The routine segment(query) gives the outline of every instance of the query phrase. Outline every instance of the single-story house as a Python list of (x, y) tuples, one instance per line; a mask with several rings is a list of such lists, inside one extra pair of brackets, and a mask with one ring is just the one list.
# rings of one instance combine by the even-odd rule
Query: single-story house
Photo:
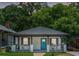
[(16, 38), (10, 40), (14, 43), (11, 44), (11, 51), (17, 52), (18, 51), (22, 51), (35, 52), (59, 52), (66, 51), (66, 44), (63, 44), (62, 39), (69, 34), (58, 31), (48, 28), (44, 27), (37, 27), (35, 28), (29, 29), (19, 32), (14, 36)]
[[(16, 32), (12, 30), (7, 28), (4, 26), (0, 25), (0, 48), (5, 47), (9, 45), (10, 45), (9, 42), (13, 36)], [(11, 37), (11, 38), (10, 39), (10, 37)]]

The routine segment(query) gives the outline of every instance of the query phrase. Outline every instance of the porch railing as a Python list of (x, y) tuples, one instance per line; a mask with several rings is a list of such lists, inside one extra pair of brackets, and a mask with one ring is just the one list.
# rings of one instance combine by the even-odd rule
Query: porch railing
[(50, 51), (57, 52), (65, 52), (67, 47), (66, 48), (66, 44), (61, 44), (57, 45), (50, 45)]
[(11, 47), (11, 51), (15, 51), (13, 52), (18, 51), (26, 51), (30, 50), (30, 49), (29, 45), (12, 45)]

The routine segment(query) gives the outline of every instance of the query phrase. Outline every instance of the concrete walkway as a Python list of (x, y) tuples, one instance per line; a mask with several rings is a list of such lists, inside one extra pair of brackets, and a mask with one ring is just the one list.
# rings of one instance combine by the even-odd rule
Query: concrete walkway
[(33, 53), (34, 56), (42, 56), (46, 53)]
[(70, 54), (71, 54), (75, 56), (79, 56), (79, 51), (69, 51), (71, 52), (66, 52)]

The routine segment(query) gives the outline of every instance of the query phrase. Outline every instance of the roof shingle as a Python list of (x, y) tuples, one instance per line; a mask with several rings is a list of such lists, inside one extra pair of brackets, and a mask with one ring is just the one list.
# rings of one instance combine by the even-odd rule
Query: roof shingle
[(0, 25), (0, 30), (8, 32), (17, 33), (11, 29), (9, 29), (4, 26)]
[(41, 27), (37, 27), (35, 28), (34, 28), (26, 30), (19, 32), (18, 33), (18, 34), (27, 35), (67, 35), (67, 33), (62, 32), (54, 30), (49, 28)]

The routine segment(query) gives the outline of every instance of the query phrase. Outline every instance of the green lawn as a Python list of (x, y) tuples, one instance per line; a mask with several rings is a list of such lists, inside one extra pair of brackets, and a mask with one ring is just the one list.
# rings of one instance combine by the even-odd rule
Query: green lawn
[[(1, 53), (0, 51), (0, 56), (33, 56), (33, 53), (31, 52), (9, 52)], [(44, 55), (45, 56), (73, 56), (73, 55), (63, 52), (58, 52), (60, 53), (56, 52), (49, 52)]]
[(9, 52), (1, 53), (0, 51), (0, 56), (33, 56), (33, 53), (29, 52)]
[(63, 52), (49, 52), (44, 55), (45, 56), (73, 56), (73, 55)]

